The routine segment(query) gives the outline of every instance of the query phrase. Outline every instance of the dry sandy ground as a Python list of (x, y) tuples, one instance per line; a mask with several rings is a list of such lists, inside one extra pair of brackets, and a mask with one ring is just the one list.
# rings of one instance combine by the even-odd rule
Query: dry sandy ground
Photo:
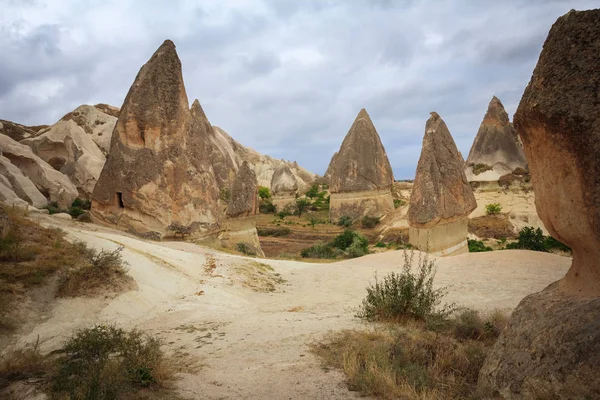
[[(183, 361), (195, 359), (202, 365), (195, 373), (182, 373), (178, 385), (182, 396), (194, 399), (340, 399), (357, 398), (357, 394), (347, 391), (340, 372), (324, 372), (315, 358), (308, 350), (307, 343), (321, 339), (328, 331), (362, 326), (353, 315), (375, 273), (381, 276), (402, 266), (402, 252), (387, 252), (331, 264), (312, 264), (283, 260), (261, 260), (273, 267), (286, 281), (271, 293), (256, 292), (243, 285), (243, 277), (236, 274), (235, 269), (248, 264), (252, 259), (216, 252), (210, 249), (183, 242), (160, 243), (143, 241), (106, 228), (42, 217), (45, 224), (59, 226), (68, 232), (68, 238), (86, 241), (93, 248), (115, 249), (120, 243), (125, 246), (124, 257), (130, 265), (129, 273), (136, 279), (140, 289), (112, 298), (65, 300), (56, 301), (40, 324), (27, 327), (18, 343), (32, 342), (40, 335), (43, 350), (55, 349), (73, 330), (101, 322), (116, 323), (125, 327), (136, 327), (161, 336), (167, 344), (167, 349)], [(570, 264), (570, 259), (554, 255), (524, 251), (489, 252), (437, 259), (436, 285), (452, 285), (448, 300), (480, 310), (498, 308), (510, 310), (526, 295), (539, 290), (563, 276)], [(212, 255), (216, 259), (216, 268), (210, 274), (204, 270), (206, 259)]]

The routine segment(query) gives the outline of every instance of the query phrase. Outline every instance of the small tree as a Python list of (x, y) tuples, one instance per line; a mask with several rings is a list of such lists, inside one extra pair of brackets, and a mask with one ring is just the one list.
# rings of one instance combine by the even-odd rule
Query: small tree
[(319, 194), (319, 188), (317, 184), (315, 184), (311, 186), (309, 190), (305, 193), (307, 197), (312, 198), (314, 198), (318, 196)]
[(298, 216), (301, 216), (302, 214), (310, 204), (309, 200), (305, 198), (299, 198), (297, 199), (296, 200), (296, 211)]
[(311, 215), (309, 222), (310, 220), (310, 224), (313, 230), (315, 229), (316, 223), (317, 225), (319, 221), (316, 217), (312, 216)]
[(271, 198), (271, 193), (269, 187), (259, 186), (258, 191), (259, 196), (261, 200), (266, 200), (270, 198)]
[(502, 209), (501, 205), (498, 203), (492, 203), (486, 205), (486, 214), (489, 215), (497, 215), (501, 213)]
[(348, 216), (342, 216), (338, 219), (337, 224), (338, 226), (342, 226), (348, 228), (351, 226), (352, 226), (352, 218)]

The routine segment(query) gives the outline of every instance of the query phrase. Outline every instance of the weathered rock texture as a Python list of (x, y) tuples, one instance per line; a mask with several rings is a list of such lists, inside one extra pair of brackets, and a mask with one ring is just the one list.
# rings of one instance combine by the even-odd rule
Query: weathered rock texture
[[(259, 186), (270, 187), (275, 172), (282, 161), (260, 153), (253, 149), (242, 145), (234, 139), (222, 129), (213, 125), (214, 133), (214, 141), (217, 143), (221, 153), (225, 155), (224, 165), (229, 165), (229, 159), (233, 160), (235, 172), (244, 161), (248, 162), (249, 166), (255, 173)], [(300, 191), (305, 191), (314, 183), (318, 176), (301, 167), (295, 162), (285, 161), (295, 177), (298, 183)]]
[(465, 171), (468, 181), (497, 181), (500, 177), (511, 173), (517, 169), (527, 170), (527, 162), (516, 132), (500, 100), (494, 96), (490, 102), (488, 108), (467, 158)]
[(198, 134), (201, 129), (198, 118), (194, 118), (189, 108), (181, 70), (181, 64), (173, 43), (167, 39), (139, 72), (123, 104), (113, 133), (110, 154), (92, 195), (92, 218), (147, 236), (157, 237), (166, 234), (166, 227), (173, 223), (191, 228), (192, 235), (198, 235), (207, 231), (219, 220), (220, 212), (218, 206), (219, 191), (212, 167), (204, 154), (206, 147), (205, 139)]
[(600, 398), (600, 318), (600, 148), (600, 68), (600, 10), (578, 12), (572, 11), (559, 18), (551, 29), (530, 82), (524, 93), (515, 116), (515, 126), (522, 139), (532, 177), (538, 213), (552, 235), (573, 249), (573, 263), (565, 277), (542, 291), (527, 297), (517, 307), (509, 324), (488, 356), (480, 373), (479, 382), (481, 389), (491, 394), (498, 393), (508, 399), (551, 398), (568, 399)]
[(103, 142), (110, 139), (112, 132), (106, 130), (114, 128), (115, 117), (103, 113), (94, 107), (85, 105), (79, 107), (37, 136), (24, 140), (20, 142), (31, 147), (35, 154), (51, 165), (57, 170), (68, 176), (78, 189), (80, 197), (90, 198), (106, 160), (103, 150), (98, 143), (103, 143), (108, 149), (108, 144)]
[(283, 209), (286, 205), (294, 203), (298, 192), (299, 185), (298, 184), (298, 180), (287, 163), (282, 160), (273, 175), (270, 185), (272, 197), (272, 202), (277, 208), (279, 210)]
[(235, 248), (238, 243), (242, 243), (251, 248), (258, 256), (265, 256), (261, 249), (259, 239), (256, 228), (256, 215), (258, 211), (259, 200), (258, 193), (258, 185), (255, 174), (247, 162), (243, 162), (237, 173), (231, 192), (229, 203), (226, 212), (227, 219), (225, 220), (223, 232), (219, 236), (223, 245), (227, 247)]
[(409, 233), (409, 239), (411, 244), (418, 249), (440, 255), (458, 254), (468, 252), (467, 242), (467, 217), (476, 207), (476, 202), (471, 187), (467, 181), (464, 171), (464, 162), (445, 123), (437, 113), (432, 112), (426, 124), (421, 154), (418, 164), (408, 211)]
[(334, 154), (328, 168), (328, 178), (331, 195), (330, 202), (330, 220), (334, 221), (343, 216), (348, 216), (355, 220), (365, 215), (380, 217), (394, 211), (391, 187), (394, 181), (392, 169), (379, 136), (366, 110), (361, 109), (345, 138), (338, 152)]
[(36, 136), (38, 132), (42, 131), (47, 128), (47, 125), (33, 126), (26, 126), (16, 123), (9, 121), (4, 120), (0, 120), (0, 133), (8, 136), (16, 141), (20, 141), (24, 139)]
[(94, 106), (86, 105), (81, 105), (61, 118), (59, 122), (48, 129), (52, 130), (66, 130), (78, 135), (87, 135), (97, 145), (105, 156), (110, 150), (112, 133), (116, 124), (118, 115), (120, 111), (118, 108), (104, 104), (99, 104)]
[(78, 195), (77, 189), (66, 176), (56, 170), (43, 160), (32, 152), (29, 147), (16, 141), (5, 135), (0, 135), (0, 170), (5, 179), (1, 181), (2, 198), (6, 201), (14, 200), (14, 195), (31, 205), (35, 207), (42, 207), (47, 204), (47, 200), (58, 203), (59, 207), (67, 209)]

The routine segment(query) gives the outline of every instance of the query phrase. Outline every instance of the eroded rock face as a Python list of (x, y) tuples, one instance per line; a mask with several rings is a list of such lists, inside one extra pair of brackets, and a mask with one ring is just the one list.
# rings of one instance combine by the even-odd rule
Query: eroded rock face
[(272, 203), (276, 206), (278, 210), (282, 210), (286, 205), (294, 203), (299, 190), (298, 180), (296, 176), (292, 171), (290, 167), (286, 162), (282, 160), (274, 172), (270, 185), (272, 197)]
[(97, 143), (103, 143), (107, 148), (112, 132), (105, 130), (114, 128), (115, 118), (107, 114), (102, 113), (94, 107), (85, 105), (79, 107), (36, 137), (26, 139), (21, 142), (31, 147), (35, 154), (51, 165), (57, 170), (68, 176), (78, 189), (80, 197), (89, 199), (100, 175), (106, 159), (104, 153)]
[(236, 217), (245, 217), (255, 215), (258, 211), (258, 186), (255, 174), (250, 168), (247, 162), (244, 162), (238, 171), (236, 178), (231, 191), (230, 200), (226, 212), (226, 216), (231, 218)]
[(565, 277), (542, 291), (527, 297), (517, 307), (509, 324), (488, 356), (480, 373), (479, 382), (481, 389), (490, 394), (499, 393), (507, 399), (521, 399), (550, 397), (564, 399), (600, 397), (600, 365), (597, 360), (600, 349), (600, 185), (600, 107), (597, 98), (600, 87), (600, 9), (582, 12), (572, 11), (559, 18), (551, 29), (530, 82), (524, 93), (515, 116), (515, 126), (522, 139), (532, 177), (537, 211), (551, 235), (573, 248), (573, 263)]
[(345, 138), (338, 152), (334, 154), (326, 173), (331, 194), (330, 205), (330, 220), (334, 221), (343, 216), (348, 216), (353, 219), (357, 219), (365, 215), (380, 217), (394, 211), (393, 200), (391, 194), (391, 187), (394, 180), (392, 170), (384, 148), (369, 115), (365, 109), (361, 109)]
[(39, 131), (42, 131), (48, 127), (46, 125), (34, 126), (26, 126), (13, 122), (4, 120), (0, 120), (0, 133), (8, 136), (12, 139), (16, 141), (20, 141), (27, 138), (35, 137)]
[(476, 207), (475, 197), (464, 173), (464, 162), (445, 123), (437, 113), (432, 112), (426, 124), (421, 154), (417, 168), (407, 216), (410, 227), (410, 243), (419, 249), (442, 255), (458, 254), (469, 250), (466, 246), (467, 232), (467, 217)]
[(259, 198), (258, 195), (258, 186), (255, 174), (247, 162), (243, 162), (239, 169), (231, 190), (230, 200), (226, 212), (227, 219), (224, 222), (224, 231), (219, 235), (222, 245), (226, 247), (234, 248), (240, 243), (244, 244), (248, 248), (257, 255), (264, 256), (261, 248), (256, 226), (256, 215), (258, 211)]
[[(67, 209), (78, 195), (77, 189), (65, 175), (56, 170), (43, 160), (32, 152), (31, 148), (4, 135), (0, 135), (0, 162), (5, 179), (3, 183), (7, 187), (6, 182), (10, 183), (12, 191), (20, 198), (35, 207), (42, 207), (48, 203), (41, 200), (40, 194), (49, 201), (58, 203), (59, 208)], [(7, 190), (4, 197), (13, 196)]]
[(498, 181), (499, 177), (510, 174), (517, 169), (527, 170), (527, 162), (517, 135), (500, 100), (494, 96), (490, 102), (486, 113), (475, 138), (466, 162), (467, 166), (465, 172), (469, 181)]
[(212, 167), (204, 152), (206, 148), (205, 138), (197, 133), (201, 131), (198, 118), (193, 118), (188, 103), (179, 60), (173, 42), (166, 40), (139, 72), (123, 104), (113, 133), (110, 154), (92, 195), (92, 218), (141, 234), (157, 236), (166, 234), (166, 227), (173, 223), (192, 228), (192, 235), (198, 235), (208, 231), (221, 215), (218, 206), (219, 191)]

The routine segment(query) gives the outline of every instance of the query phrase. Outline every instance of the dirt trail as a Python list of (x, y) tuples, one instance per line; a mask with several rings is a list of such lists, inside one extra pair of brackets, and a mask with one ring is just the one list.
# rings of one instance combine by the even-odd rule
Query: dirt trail
[[(257, 260), (217, 252), (210, 249), (183, 242), (146, 242), (109, 229), (44, 217), (43, 222), (66, 229), (69, 238), (82, 240), (95, 248), (115, 249), (119, 244), (125, 246), (124, 257), (130, 265), (129, 272), (137, 281), (139, 289), (114, 298), (58, 300), (45, 321), (28, 329), (19, 342), (31, 342), (38, 336), (45, 338), (42, 349), (53, 350), (73, 329), (86, 327), (97, 322), (113, 322), (125, 327), (137, 327), (160, 335), (167, 344), (167, 349), (183, 360), (196, 359), (203, 365), (197, 372), (182, 374), (178, 386), (183, 397), (209, 399), (339, 399), (358, 398), (357, 394), (346, 390), (341, 373), (323, 371), (306, 344), (320, 339), (329, 331), (362, 326), (353, 315), (365, 293), (365, 288), (376, 272), (380, 277), (402, 266), (402, 252), (387, 252), (331, 264), (310, 264), (285, 260)], [(448, 300), (481, 310), (499, 308), (510, 310), (526, 295), (539, 290), (563, 276), (570, 264), (570, 259), (550, 254), (521, 251), (487, 252), (438, 259), (437, 285), (452, 285)], [(246, 286), (252, 284), (275, 284), (275, 292), (256, 292)], [(204, 267), (212, 257), (216, 266), (210, 273)], [(256, 261), (267, 264), (274, 269), (258, 265)], [(257, 267), (266, 274), (255, 274)], [(286, 283), (275, 283), (282, 278)]]

